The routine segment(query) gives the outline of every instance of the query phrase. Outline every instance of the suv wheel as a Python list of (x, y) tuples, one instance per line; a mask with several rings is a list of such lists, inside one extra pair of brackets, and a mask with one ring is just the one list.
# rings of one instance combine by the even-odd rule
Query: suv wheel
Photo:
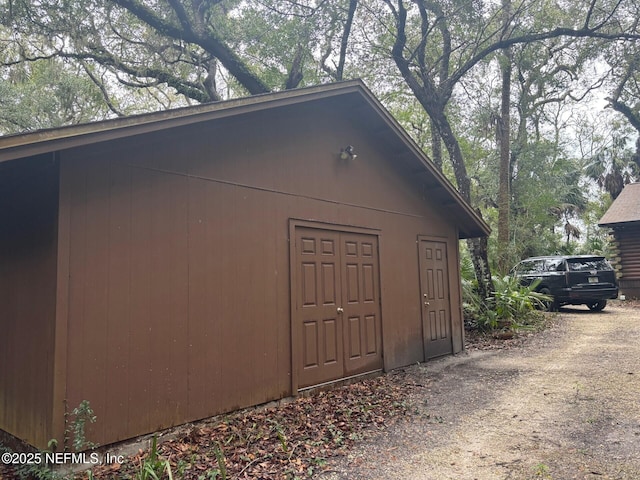
[[(544, 309), (547, 311), (552, 311), (550, 312), (556, 311), (558, 310), (558, 306), (556, 301), (553, 298), (552, 300), (544, 302)], [(550, 289), (546, 287), (544, 287), (539, 290), (539, 293), (552, 297)]]
[(586, 304), (591, 311), (602, 311), (605, 307), (608, 301), (604, 300)]

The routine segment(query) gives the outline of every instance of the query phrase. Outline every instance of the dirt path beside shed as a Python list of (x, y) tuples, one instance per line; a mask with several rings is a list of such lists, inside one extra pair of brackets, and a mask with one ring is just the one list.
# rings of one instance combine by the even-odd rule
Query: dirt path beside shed
[(382, 433), (358, 445), (345, 457), (335, 458), (320, 478), (333, 480), (392, 479), (475, 479), (480, 480), (503, 479), (640, 479), (640, 309), (619, 305), (607, 307), (602, 313), (593, 313), (579, 307), (562, 309), (556, 326), (533, 336), (522, 347), (496, 351), (477, 350), (410, 368), (406, 371), (415, 381), (427, 386), (406, 399), (415, 413)]

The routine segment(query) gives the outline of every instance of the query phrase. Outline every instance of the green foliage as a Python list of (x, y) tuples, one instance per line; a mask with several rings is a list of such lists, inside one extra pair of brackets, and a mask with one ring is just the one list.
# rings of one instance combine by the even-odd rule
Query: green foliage
[(0, 97), (2, 101), (2, 109), (0, 109), (0, 134), (29, 131), (85, 122), (105, 118), (109, 113), (103, 103), (103, 99), (99, 89), (87, 78), (81, 68), (59, 59), (49, 59), (21, 65), (20, 71), (16, 68), (8, 75), (0, 75)]
[(545, 479), (551, 478), (549, 475), (549, 468), (546, 464), (542, 463), (540, 463), (536, 465), (535, 469), (535, 473), (536, 477), (539, 477)]
[[(47, 464), (19, 464), (14, 467), (13, 472), (17, 477), (16, 478), (20, 480), (65, 480), (64, 477), (53, 470)], [(0, 454), (7, 453), (11, 454), (14, 453), (12, 449), (0, 443)]]
[[(512, 195), (510, 237), (510, 243), (507, 251), (499, 248), (493, 237), (489, 241), (490, 256), (494, 258), (508, 256), (508, 265), (513, 265), (523, 258), (543, 254), (562, 253), (575, 249), (583, 238), (583, 225), (582, 218), (589, 205), (586, 193), (588, 190), (581, 176), (581, 164), (576, 160), (565, 156), (560, 148), (552, 142), (541, 139), (534, 144), (528, 145), (519, 152), (517, 169), (512, 182)], [(486, 215), (493, 227), (497, 222), (494, 215)]]
[(588, 159), (584, 169), (587, 176), (596, 182), (599, 188), (608, 193), (613, 200), (620, 194), (625, 185), (633, 182), (638, 178), (640, 166), (636, 161), (634, 156), (633, 143), (639, 132), (624, 126), (616, 125), (610, 136), (610, 140), (599, 149), (592, 157)]
[(495, 289), (491, 297), (484, 299), (479, 298), (473, 281), (463, 279), (463, 302), (465, 321), (469, 327), (481, 330), (494, 330), (500, 328), (518, 329), (527, 327), (539, 321), (541, 317), (541, 310), (545, 309), (551, 298), (535, 291), (536, 284), (522, 286), (514, 277), (507, 276), (493, 278)]
[(538, 284), (535, 282), (530, 285), (526, 286), (521, 285), (515, 277), (507, 276), (499, 278), (494, 278), (495, 291), (492, 300), (495, 304), (495, 310), (498, 320), (512, 324), (524, 324), (528, 323), (529, 317), (532, 313), (546, 308), (547, 302), (551, 301), (551, 297), (534, 291)]
[[(223, 450), (219, 443), (214, 444), (214, 452), (218, 468), (216, 472), (219, 476), (220, 480), (227, 480), (227, 473), (226, 462)], [(213, 477), (216, 478), (218, 477)]]
[[(73, 447), (77, 452), (88, 448), (94, 448), (96, 445), (86, 440), (85, 426), (87, 422), (92, 423), (96, 421), (96, 417), (87, 400), (83, 400), (71, 413), (66, 415), (67, 428), (65, 432), (65, 451), (66, 449), (66, 438), (70, 432), (74, 434)], [(44, 463), (29, 464), (27, 463), (14, 466), (14, 473), (22, 480), (66, 480), (72, 478), (72, 475), (65, 475), (58, 472), (49, 465)], [(48, 449), (40, 453), (51, 453), (56, 451), (59, 443), (57, 439), (50, 439), (47, 444)], [(11, 450), (0, 444), (0, 453), (6, 452), (11, 453)]]
[(135, 480), (161, 480), (165, 479), (169, 480), (173, 480), (173, 475), (170, 462), (159, 455), (157, 443), (157, 438), (154, 434), (152, 441), (152, 444), (149, 453), (141, 462), (135, 476)]
[[(587, 218), (588, 200), (602, 202), (601, 198), (589, 198), (589, 176), (605, 189), (617, 192), (622, 184), (637, 178), (640, 151), (632, 148), (638, 132), (632, 128), (613, 128), (614, 135), (598, 135), (596, 129), (574, 141), (581, 129), (570, 108), (587, 96), (588, 91), (608, 84), (613, 90), (609, 104), (631, 124), (638, 115), (638, 56), (635, 42), (587, 38), (592, 32), (539, 40), (541, 32), (602, 24), (608, 35), (638, 35), (636, 1), (622, 0), (610, 9), (603, 7), (587, 11), (580, 2), (534, 2), (522, 9), (513, 4), (510, 24), (503, 29), (505, 3), (457, 0), (428, 2), (351, 0), (286, 2), (281, 0), (192, 2), (101, 0), (12, 0), (0, 4), (0, 96), (0, 134), (34, 130), (154, 110), (358, 77), (362, 77), (429, 156), (435, 151), (431, 134), (435, 125), (442, 135), (443, 174), (463, 188), (469, 179), (472, 206), (479, 209), (493, 230), (497, 231), (498, 165), (501, 84), (499, 49), (494, 50), (495, 42), (514, 35), (523, 40), (511, 46), (513, 58), (511, 133), (511, 192), (509, 245), (498, 245), (493, 235), (489, 240), (491, 267), (510, 265), (529, 255), (607, 249), (606, 239), (593, 228), (595, 217)], [(602, 61), (611, 62), (611, 84), (598, 76)], [(612, 123), (599, 112), (588, 124)], [(611, 140), (593, 148), (599, 136)], [(395, 62), (405, 54), (406, 69)], [(590, 160), (584, 170), (583, 157)]]
[(72, 446), (75, 451), (81, 451), (90, 448), (95, 448), (97, 445), (87, 440), (86, 435), (86, 426), (87, 422), (92, 423), (96, 422), (97, 418), (88, 400), (83, 400), (77, 407), (73, 409), (70, 415), (71, 419), (67, 418), (67, 423), (71, 425), (68, 429), (73, 436), (73, 441)]
[(480, 323), (479, 320), (486, 304), (477, 292), (477, 283), (475, 279), (470, 279), (462, 278), (462, 302), (464, 321), (467, 328), (475, 329), (480, 327)]
[(464, 281), (471, 282), (475, 279), (475, 273), (473, 263), (467, 246), (465, 242), (460, 242), (460, 268), (461, 276)]

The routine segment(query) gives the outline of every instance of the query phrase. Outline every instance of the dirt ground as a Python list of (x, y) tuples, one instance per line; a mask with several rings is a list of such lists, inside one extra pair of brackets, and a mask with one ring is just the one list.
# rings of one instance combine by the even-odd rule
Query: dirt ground
[(479, 480), (504, 479), (640, 479), (640, 309), (618, 304), (608, 306), (603, 312), (593, 313), (582, 307), (564, 308), (552, 328), (532, 336), (516, 348), (497, 350), (476, 350), (409, 368), (406, 372), (416, 383), (426, 385), (407, 398), (415, 414), (358, 444), (345, 456), (332, 459), (327, 470), (317, 477), (326, 480), (398, 479)]
[[(640, 304), (614, 302), (601, 313), (593, 313), (581, 307), (563, 309), (559, 314), (549, 314), (550, 328), (504, 340), (469, 337), (465, 353), (401, 369), (344, 386), (182, 426), (158, 434), (159, 455), (169, 463), (176, 479), (223, 478), (218, 467), (223, 463), (229, 479), (408, 480), (520, 480), (619, 479), (640, 480)], [(103, 447), (109, 452), (123, 454), (126, 462), (95, 467), (91, 479), (108, 480), (136, 477), (149, 456), (150, 434), (119, 445)], [(12, 467), (0, 464), (0, 479), (18, 478)], [(75, 478), (87, 478), (88, 472), (80, 472)]]

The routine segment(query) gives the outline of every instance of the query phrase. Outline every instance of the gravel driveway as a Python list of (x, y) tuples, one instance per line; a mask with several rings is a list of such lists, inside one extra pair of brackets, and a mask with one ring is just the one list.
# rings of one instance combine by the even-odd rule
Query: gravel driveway
[(556, 479), (640, 479), (640, 309), (619, 305), (607, 306), (603, 312), (593, 313), (579, 307), (562, 309), (554, 327), (532, 336), (516, 348), (491, 351), (473, 351), (408, 368), (407, 372), (415, 381), (426, 386), (407, 398), (415, 414), (358, 444), (346, 457), (337, 458), (321, 476), (322, 480), (395, 479), (411, 480), (426, 479)]

